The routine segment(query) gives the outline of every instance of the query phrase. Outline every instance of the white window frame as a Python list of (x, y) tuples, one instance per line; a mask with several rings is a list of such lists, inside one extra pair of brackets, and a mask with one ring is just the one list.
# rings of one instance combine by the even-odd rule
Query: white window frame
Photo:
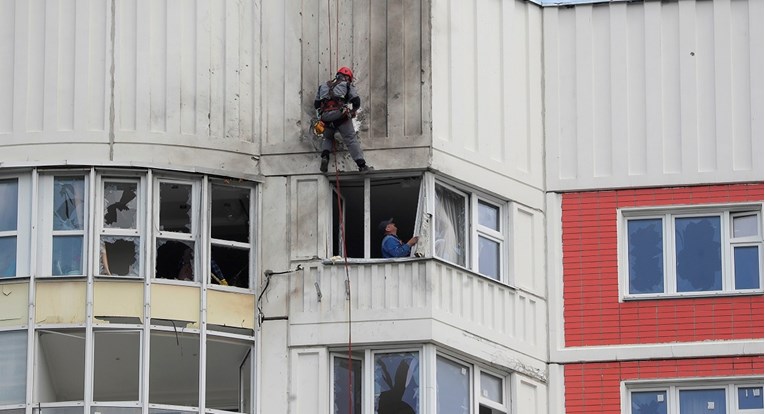
[[(619, 258), (618, 262), (620, 290), (620, 300), (668, 298), (675, 297), (724, 296), (758, 293), (763, 292), (763, 255), (762, 204), (747, 204), (629, 209), (617, 209), (618, 224), (617, 229), (619, 250)], [(722, 290), (693, 292), (678, 292), (677, 287), (675, 233), (675, 219), (693, 217), (715, 217), (720, 217), (720, 245), (722, 280)], [(664, 281), (663, 293), (630, 293), (629, 287), (628, 221), (637, 219), (661, 219)], [(733, 250), (734, 246), (757, 246), (759, 250), (759, 289), (735, 289), (735, 276), (733, 258)], [(732, 239), (732, 221), (734, 217), (756, 214), (758, 222), (758, 236), (736, 239)]]
[[(144, 363), (144, 337), (145, 331), (140, 328), (96, 328), (90, 337), (92, 342), (90, 348), (92, 355), (91, 369), (89, 374), (91, 380), (88, 382), (92, 388), (90, 395), (93, 401), (91, 404), (95, 406), (114, 407), (140, 407), (144, 397), (143, 393)], [(95, 400), (95, 387), (96, 361), (95, 356), (97, 344), (96, 343), (96, 336), (101, 333), (137, 334), (139, 346), (138, 351), (138, 400), (116, 401), (103, 401)]]
[[(509, 202), (472, 190), (453, 184), (447, 180), (437, 176), (430, 191), (432, 195), (433, 205), (430, 209), (435, 215), (436, 197), (436, 186), (440, 186), (449, 191), (465, 197), (466, 221), (465, 225), (466, 263), (465, 268), (483, 277), (506, 284), (510, 282), (508, 237), (509, 219)], [(479, 235), (499, 243), (499, 271), (498, 280), (480, 273), (479, 264)], [(478, 213), (478, 205), (479, 201), (490, 206), (498, 208), (499, 232), (479, 224)], [(435, 237), (432, 238), (431, 247), (432, 256), (451, 263), (456, 266), (463, 267), (459, 264), (437, 256), (435, 248)]]
[[(212, 274), (211, 264), (211, 260), (207, 260), (205, 264), (205, 278), (209, 287), (216, 289), (230, 289), (251, 292), (255, 290), (254, 285), (256, 281), (255, 276), (257, 267), (254, 253), (256, 245), (258, 227), (256, 222), (257, 200), (258, 201), (256, 188), (252, 185), (236, 185), (228, 184), (223, 180), (209, 179), (206, 204), (207, 214), (206, 220), (208, 224), (207, 241), (206, 245), (207, 253), (206, 257), (212, 258), (212, 246), (233, 248), (248, 251), (249, 263), (249, 275), (248, 288), (246, 289), (234, 286), (223, 286), (210, 283), (210, 279), (209, 275)], [(248, 190), (250, 194), (249, 201), (249, 243), (240, 242), (221, 239), (214, 239), (212, 236), (212, 212), (213, 192), (212, 190), (214, 185), (225, 185), (240, 189)]]
[(0, 231), (0, 237), (16, 237), (16, 252), (15, 275), (10, 277), (0, 278), (0, 280), (29, 277), (31, 273), (30, 265), (31, 241), (32, 201), (31, 193), (32, 189), (32, 181), (31, 174), (4, 175), (0, 175), (0, 181), (15, 181), (17, 185), (17, 215), (16, 230), (8, 231)]
[[(94, 242), (93, 263), (93, 274), (100, 277), (127, 279), (143, 279), (146, 259), (144, 253), (146, 218), (146, 173), (141, 171), (140, 175), (123, 175), (101, 174), (97, 177), (98, 186), (96, 190), (96, 209), (98, 213), (95, 218), (96, 237)], [(108, 183), (136, 183), (136, 198), (137, 212), (136, 229), (106, 228), (103, 223), (105, 206), (104, 199), (104, 185)], [(122, 276), (104, 275), (100, 274), (101, 257), (100, 246), (102, 237), (137, 237), (139, 245), (138, 270), (138, 276)]]
[[(150, 274), (154, 282), (162, 282), (169, 281), (181, 283), (193, 283), (197, 284), (201, 282), (200, 269), (202, 246), (200, 246), (200, 215), (201, 183), (202, 177), (196, 177), (196, 179), (191, 179), (163, 177), (155, 177), (155, 182), (153, 188), (153, 203), (152, 208), (153, 212), (152, 239), (152, 260)], [(161, 205), (160, 192), (162, 184), (175, 184), (187, 186), (191, 186), (192, 197), (191, 198), (191, 206), (190, 221), (191, 229), (190, 233), (183, 233), (160, 230), (160, 209)], [(177, 280), (160, 278), (156, 278), (157, 243), (159, 239), (183, 242), (189, 242), (193, 243), (194, 262), (193, 267), (194, 279), (190, 281)]]
[[(90, 203), (91, 185), (91, 173), (87, 170), (75, 170), (57, 170), (41, 172), (39, 176), (38, 195), (39, 199), (38, 234), (37, 277), (46, 278), (62, 278), (70, 277), (79, 278), (89, 276), (90, 267), (88, 263), (90, 247), (90, 223), (91, 207)], [(83, 199), (83, 230), (53, 230), (54, 192), (55, 179), (60, 177), (83, 178), (84, 182)], [(82, 236), (82, 274), (76, 275), (52, 275), (53, 247), (53, 240), (54, 236)]]
[[(329, 371), (329, 402), (330, 404), (328, 412), (331, 414), (335, 412), (333, 411), (335, 402), (334, 395), (335, 374), (334, 365), (335, 360), (348, 360), (348, 355), (340, 352), (330, 352)], [(366, 359), (364, 354), (357, 354), (353, 353), (351, 357), (352, 360), (361, 362), (361, 399), (362, 413), (365, 412), (367, 395), (367, 385), (368, 381), (366, 371)]]
[(706, 378), (682, 380), (673, 380), (661, 382), (653, 381), (642, 381), (622, 382), (622, 414), (632, 414), (632, 392), (666, 392), (667, 414), (679, 414), (679, 391), (693, 390), (724, 389), (726, 398), (726, 414), (763, 414), (763, 409), (738, 409), (738, 389), (749, 387), (763, 387), (763, 378), (745, 377), (743, 378)]

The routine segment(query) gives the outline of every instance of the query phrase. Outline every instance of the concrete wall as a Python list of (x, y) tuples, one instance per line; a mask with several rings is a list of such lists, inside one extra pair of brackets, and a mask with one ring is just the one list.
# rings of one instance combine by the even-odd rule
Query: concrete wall
[(761, 181), (763, 176), (763, 3), (758, 0), (694, 1), (682, 0), (674, 2), (628, 2), (544, 9), (544, 55), (546, 160), (548, 191), (575, 189), (753, 181)]

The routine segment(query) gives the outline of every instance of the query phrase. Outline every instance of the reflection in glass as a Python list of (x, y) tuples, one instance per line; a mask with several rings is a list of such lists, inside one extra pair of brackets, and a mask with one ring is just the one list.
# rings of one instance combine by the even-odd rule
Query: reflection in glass
[(228, 286), (234, 286), (244, 288), (249, 288), (249, 255), (250, 251), (246, 249), (240, 249), (213, 245), (211, 248), (210, 279), (210, 283)]
[(194, 280), (194, 270), (195, 266), (194, 259), (194, 242), (189, 242), (161, 239), (157, 239), (155, 278), (161, 278), (183, 280)]
[(54, 177), (54, 184), (53, 230), (82, 230), (84, 221), (84, 177)]
[(10, 237), (0, 237), (0, 277), (9, 277), (16, 276), (16, 260), (17, 250), (16, 246), (17, 244), (15, 235)]
[(113, 276), (139, 276), (138, 270), (139, 260), (139, 251), (140, 245), (138, 237), (111, 237), (103, 236), (101, 239), (101, 260), (99, 274)]
[(500, 273), (500, 244), (495, 241), (479, 236), (479, 272), (484, 275), (492, 278), (499, 281)]
[[(333, 358), (334, 372), (333, 397), (333, 414), (349, 414), (349, 402), (352, 409), (352, 414), (361, 414), (362, 410), (362, 383), (361, 379), (362, 373), (362, 366), (361, 361), (352, 359), (352, 368), (349, 373), (348, 365), (349, 367), (348, 358)], [(349, 396), (349, 378), (352, 385), (352, 394)]]
[(83, 243), (82, 236), (53, 236), (53, 250), (52, 275), (56, 276), (65, 275), (83, 275), (82, 260)]
[(417, 352), (400, 352), (402, 353), (375, 354), (374, 379), (375, 406), (377, 414), (419, 414), (419, 357)]
[(629, 271), (629, 294), (660, 293), (664, 291), (663, 240), (662, 219), (636, 219), (628, 221), (628, 249)]
[(700, 389), (698, 390), (681, 390), (679, 393), (680, 414), (726, 414), (726, 398), (724, 389)]
[(666, 391), (649, 391), (645, 392), (631, 392), (631, 414), (667, 414), (667, 404)]
[(463, 414), (470, 414), (470, 373), (469, 368), (448, 359), (438, 356), (436, 370), (437, 378), (437, 413)]
[(481, 372), (481, 394), (486, 398), (490, 400), (501, 404), (503, 401), (502, 379), (484, 372)]
[(17, 228), (18, 202), (18, 184), (17, 180), (5, 180), (0, 182), (0, 231), (15, 231)]
[(735, 289), (758, 289), (760, 286), (760, 255), (758, 246), (738, 246), (734, 248), (734, 262), (735, 284)]
[(742, 387), (738, 388), (738, 406), (739, 410), (750, 409), (757, 409), (761, 410), (764, 408), (763, 403), (763, 387)]
[(104, 182), (104, 228), (137, 229), (137, 183), (113, 182)]
[(495, 206), (485, 203), (481, 201), (478, 201), (478, 214), (479, 224), (486, 227), (490, 228), (496, 231), (500, 231), (499, 218), (499, 208)]
[(435, 245), (435, 254), (439, 257), (451, 262), (462, 266), (466, 266), (466, 250), (465, 228), (466, 220), (465, 197), (447, 189), (439, 185), (436, 185), (436, 209), (434, 229)]
[(245, 243), (249, 243), (250, 223), (250, 190), (245, 188), (230, 187), (221, 185), (212, 185), (212, 192), (211, 223), (211, 237), (214, 239), (234, 241)]
[(170, 183), (160, 183), (160, 209), (159, 218), (161, 231), (184, 233), (191, 233), (192, 193), (192, 185)]
[(716, 216), (709, 217), (675, 218), (675, 237), (676, 255), (677, 291), (682, 292), (714, 291), (722, 289), (722, 275), (720, 218)]
[(759, 234), (758, 227), (758, 223), (757, 214), (752, 214), (754, 215), (738, 216), (733, 218), (733, 237), (737, 238), (746, 237), (756, 236)]

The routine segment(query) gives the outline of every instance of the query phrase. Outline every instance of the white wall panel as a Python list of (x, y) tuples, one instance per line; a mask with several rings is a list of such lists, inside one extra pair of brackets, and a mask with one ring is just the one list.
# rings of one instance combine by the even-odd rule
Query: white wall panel
[(548, 412), (547, 405), (547, 386), (543, 383), (539, 382), (518, 374), (513, 374), (510, 387), (511, 391), (512, 411), (518, 413), (527, 413), (544, 414)]
[[(542, 12), (538, 6), (521, 0), (481, 0), (471, 1), (434, 2), (432, 10), (432, 86), (434, 167), (440, 169), (453, 161), (440, 158), (445, 152), (465, 163), (470, 163), (538, 188), (542, 186), (542, 56)], [(479, 176), (460, 177), (468, 181), (479, 181)]]
[(578, 5), (570, 8), (544, 7), (545, 104), (546, 162), (548, 191), (576, 189), (762, 180), (763, 58), (762, 27), (762, 2), (752, 0), (697, 1), (681, 0), (677, 2), (645, 2)]
[(297, 414), (322, 414), (327, 412), (329, 408), (328, 402), (329, 390), (328, 382), (329, 378), (327, 353), (325, 349), (315, 349), (293, 349), (290, 354), (291, 372), (289, 403), (289, 412)]

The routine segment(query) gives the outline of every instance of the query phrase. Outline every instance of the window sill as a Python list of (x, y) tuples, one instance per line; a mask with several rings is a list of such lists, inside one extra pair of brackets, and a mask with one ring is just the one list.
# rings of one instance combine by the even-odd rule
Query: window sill
[(636, 296), (622, 296), (621, 301), (627, 302), (631, 301), (654, 300), (679, 299), (693, 299), (704, 298), (727, 297), (764, 295), (762, 288), (757, 290), (735, 291), (694, 292), (690, 293), (656, 294)]

